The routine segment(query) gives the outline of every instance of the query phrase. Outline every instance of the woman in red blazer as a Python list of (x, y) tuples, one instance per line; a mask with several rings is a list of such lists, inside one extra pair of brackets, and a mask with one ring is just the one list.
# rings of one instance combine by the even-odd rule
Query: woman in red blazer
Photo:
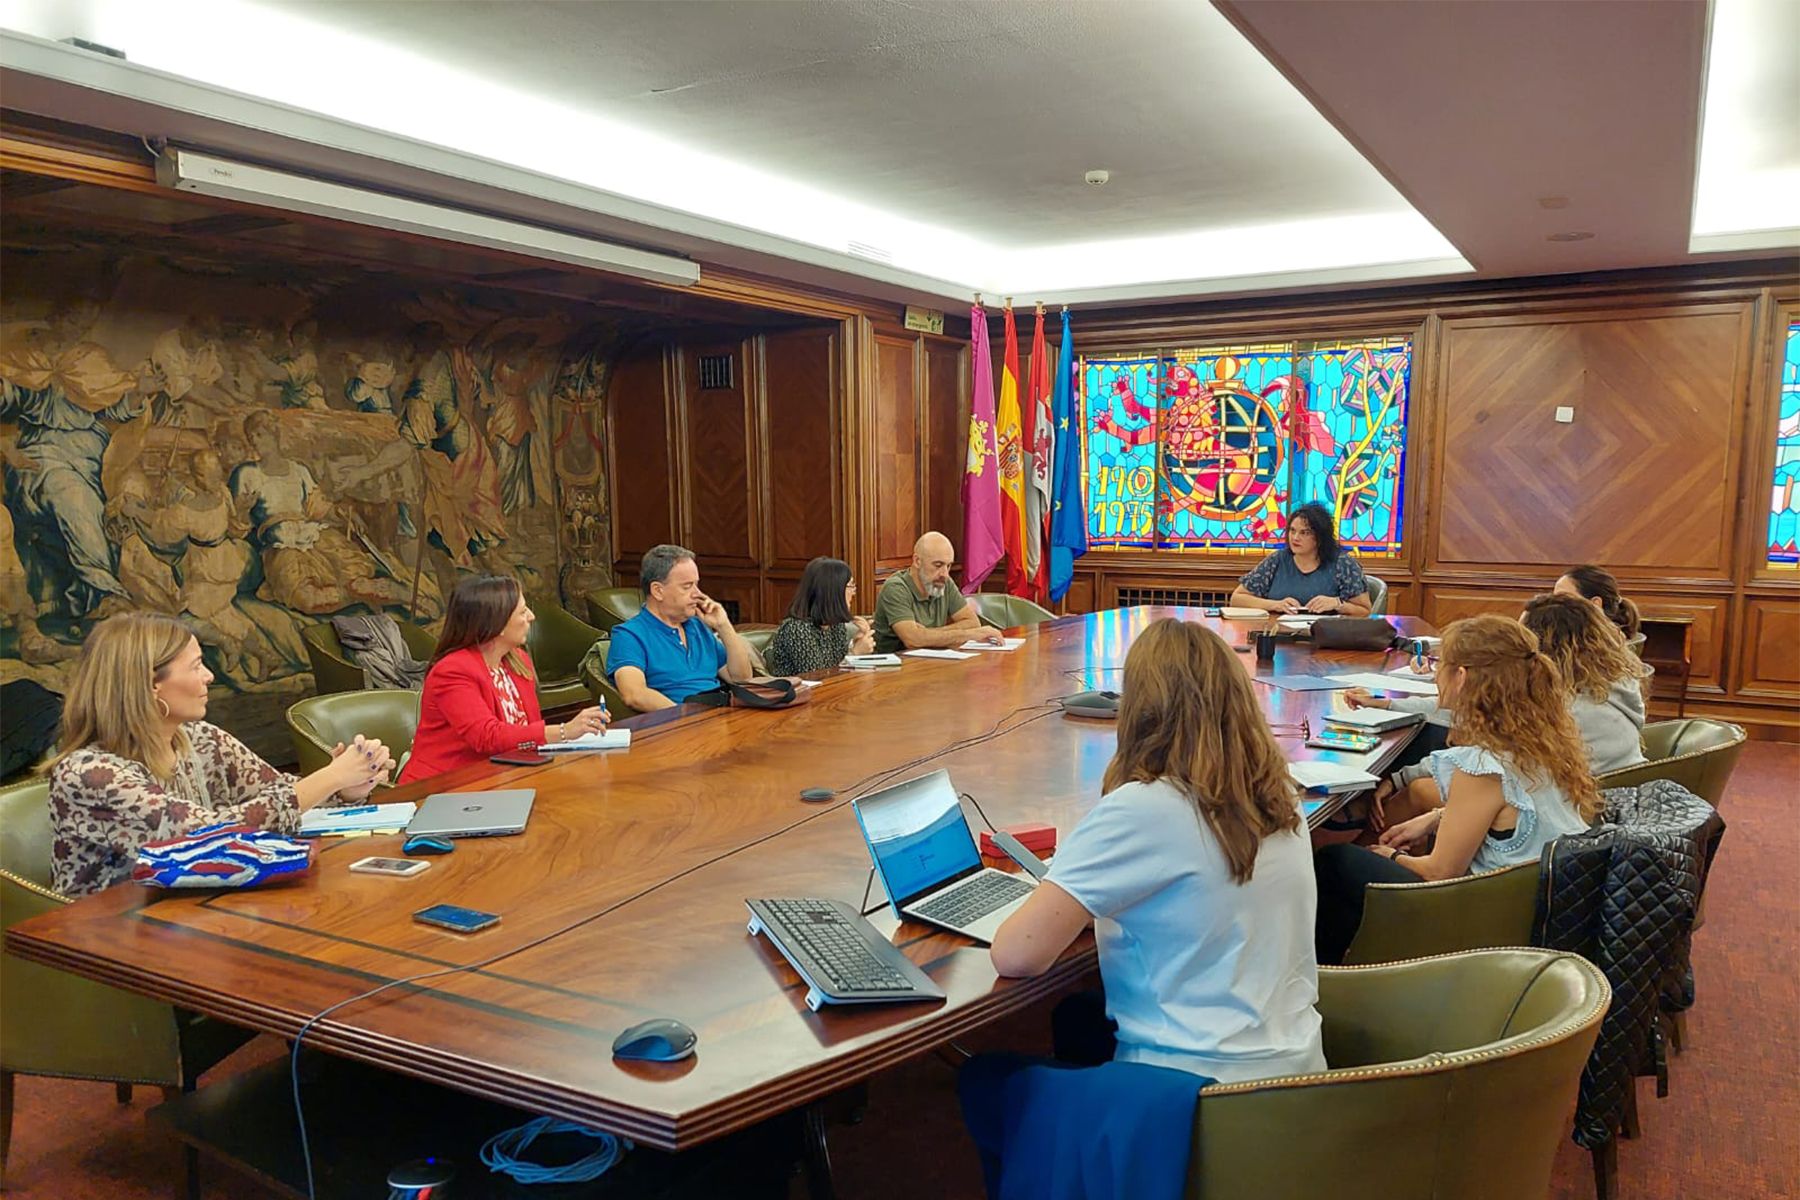
[(491, 755), (577, 738), (606, 728), (609, 717), (603, 707), (588, 707), (566, 722), (546, 724), (541, 718), (532, 663), (523, 648), (534, 617), (516, 580), (507, 576), (477, 575), (459, 580), (451, 596), (441, 639), (423, 686), (419, 724), (411, 754), (397, 782), (410, 783), (484, 761)]

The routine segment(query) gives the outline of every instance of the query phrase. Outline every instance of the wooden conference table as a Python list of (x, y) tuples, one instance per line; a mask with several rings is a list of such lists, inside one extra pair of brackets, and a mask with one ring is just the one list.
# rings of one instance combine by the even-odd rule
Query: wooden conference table
[[(309, 1030), (305, 1044), (526, 1109), (603, 1128), (663, 1149), (687, 1148), (820, 1099), (1067, 988), (1096, 966), (1092, 938), (1083, 936), (1045, 977), (998, 981), (983, 946), (880, 912), (871, 919), (946, 989), (948, 1001), (807, 1011), (804, 984), (765, 939), (746, 935), (745, 897), (822, 896), (857, 902), (869, 877), (869, 860), (848, 800), (885, 784), (944, 766), (995, 823), (1049, 822), (1065, 835), (1094, 802), (1115, 741), (1113, 724), (1064, 716), (1050, 698), (1115, 684), (1132, 636), (1161, 615), (1201, 619), (1199, 610), (1138, 608), (1063, 618), (1027, 631), (1021, 649), (956, 662), (908, 658), (900, 671), (833, 673), (795, 710), (693, 709), (636, 717), (629, 751), (566, 757), (545, 768), (474, 768), (390, 795), (421, 799), (430, 791), (526, 786), (538, 789), (530, 826), (521, 836), (464, 841), (416, 879), (350, 874), (350, 861), (399, 851), (399, 837), (327, 840), (309, 877), (284, 886), (197, 896), (122, 885), (12, 928), (6, 942), (13, 953), (288, 1038), (313, 1014), (385, 982), (515, 954), (487, 966), (419, 981), (342, 1008)], [(620, 1029), (652, 1016), (677, 1017), (699, 1031), (698, 1054), (680, 1063), (614, 1062), (609, 1046)], [(1308, 717), (1316, 729), (1334, 693), (1256, 688), (1289, 756), (1320, 757), (1284, 728)], [(1244, 663), (1261, 675), (1379, 669), (1383, 656), (1282, 646), (1273, 664)], [(412, 911), (443, 901), (503, 915), (500, 925), (466, 937), (413, 922)], [(1206, 620), (1233, 643), (1263, 624)], [(1377, 771), (1410, 740), (1411, 728), (1386, 735)], [(835, 788), (831, 804), (802, 803), (807, 787)], [(1402, 633), (1431, 632), (1421, 621), (1400, 617)]]

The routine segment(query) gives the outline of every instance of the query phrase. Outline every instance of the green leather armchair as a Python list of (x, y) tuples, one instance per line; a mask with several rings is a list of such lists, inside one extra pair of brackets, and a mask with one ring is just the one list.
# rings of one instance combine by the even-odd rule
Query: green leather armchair
[(1496, 947), (1530, 945), (1541, 869), (1536, 861), (1451, 880), (1371, 884), (1365, 889), (1363, 918), (1345, 957), (1346, 965), (1394, 962), (1425, 956)]
[(379, 739), (389, 750), (396, 763), (395, 775), (412, 746), (419, 725), (420, 693), (402, 689), (373, 689), (308, 697), (290, 706), (286, 715), (300, 774), (305, 775), (329, 763), (331, 748), (339, 742), (350, 743), (358, 734)]
[(605, 705), (613, 719), (636, 715), (638, 711), (626, 704), (607, 676), (607, 657), (611, 641), (604, 636), (591, 646), (579, 665), (578, 674), (589, 695), (594, 701)]
[(1600, 970), (1574, 954), (1523, 948), (1479, 951), (1373, 966), (1320, 969), (1319, 1002), (1328, 1072), (1202, 1088), (1186, 1194), (1189, 1200), (1313, 1200), (1327, 1193), (1336, 1200), (1413, 1200), (1545, 1196), (1578, 1081), (1610, 1002), (1610, 990)]
[(753, 672), (760, 675), (766, 673), (766, 653), (777, 627), (770, 626), (748, 630), (740, 629), (739, 633), (752, 650)]
[(610, 587), (587, 592), (585, 598), (591, 622), (603, 631), (608, 631), (616, 625), (636, 615), (642, 609), (642, 594), (637, 587)]
[(1387, 609), (1388, 597), (1388, 587), (1385, 582), (1379, 578), (1365, 572), (1365, 581), (1372, 604), (1371, 610), (1369, 615), (1374, 616), (1384, 615)]
[(1006, 593), (972, 593), (967, 598), (976, 608), (979, 616), (984, 624), (1003, 629), (1035, 625), (1056, 619), (1055, 614), (1027, 599)]
[(1612, 771), (1595, 778), (1600, 789), (1635, 786), (1656, 779), (1670, 779), (1719, 808), (1729, 781), (1748, 737), (1741, 726), (1697, 717), (1650, 723), (1642, 731), (1643, 748), (1649, 762)]
[(589, 649), (604, 636), (602, 631), (582, 621), (553, 601), (546, 599), (529, 600), (536, 619), (529, 628), (526, 647), (538, 676), (536, 687), (540, 708), (546, 712), (572, 705), (585, 705), (591, 697), (579, 674), (579, 666)]
[[(330, 622), (324, 621), (306, 627), (300, 632), (313, 670), (316, 690), (320, 695), (362, 690), (366, 685), (363, 669), (353, 661), (341, 644)], [(414, 658), (428, 662), (435, 651), (436, 639), (423, 628), (403, 619), (396, 620), (401, 636)]]
[[(132, 1084), (158, 1086), (168, 1094), (193, 1090), (200, 1075), (254, 1036), (251, 1032), (73, 974), (0, 954), (0, 1185), (11, 1136), (15, 1079), (18, 1074), (114, 1082), (120, 1102), (129, 1101)], [(52, 826), (47, 803), (48, 781), (38, 778), (0, 788), (0, 930), (72, 902), (51, 887)], [(196, 1170), (196, 1156), (188, 1155), (188, 1171)]]

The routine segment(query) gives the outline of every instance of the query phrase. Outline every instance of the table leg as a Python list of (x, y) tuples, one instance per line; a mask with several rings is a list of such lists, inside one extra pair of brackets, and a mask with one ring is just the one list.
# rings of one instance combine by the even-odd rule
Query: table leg
[(815, 1102), (805, 1109), (802, 1118), (803, 1156), (810, 1200), (835, 1200), (836, 1196), (829, 1155), (824, 1108), (822, 1102)]

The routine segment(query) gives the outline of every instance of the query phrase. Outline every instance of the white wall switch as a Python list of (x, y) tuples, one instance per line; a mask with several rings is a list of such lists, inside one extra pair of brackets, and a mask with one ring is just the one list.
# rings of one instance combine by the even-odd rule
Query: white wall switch
[(1574, 416), (1574, 408), (1571, 406), (1558, 406), (1555, 410), (1554, 417), (1556, 422), (1561, 423), (1572, 423)]

